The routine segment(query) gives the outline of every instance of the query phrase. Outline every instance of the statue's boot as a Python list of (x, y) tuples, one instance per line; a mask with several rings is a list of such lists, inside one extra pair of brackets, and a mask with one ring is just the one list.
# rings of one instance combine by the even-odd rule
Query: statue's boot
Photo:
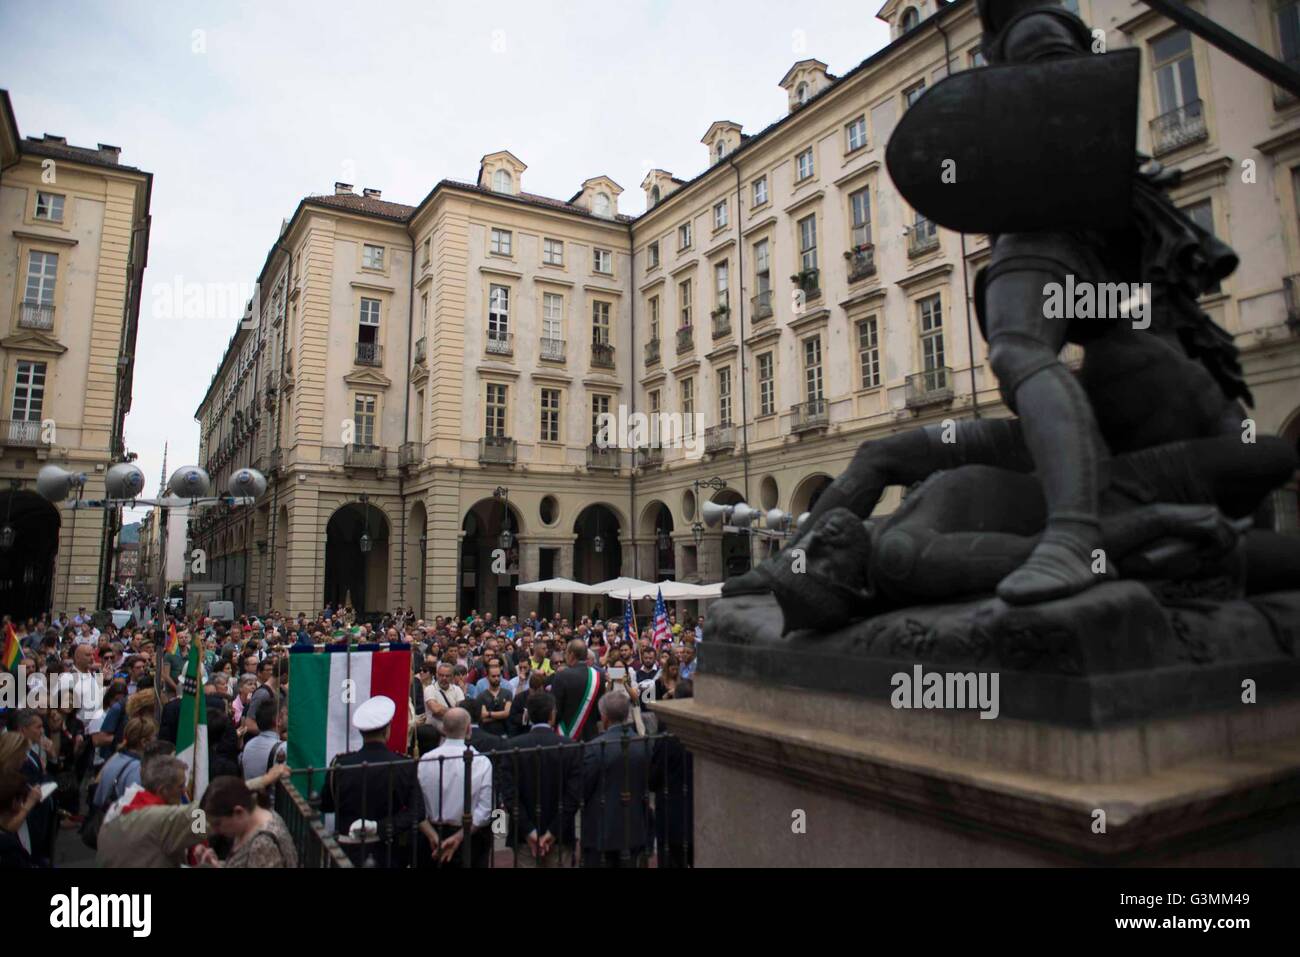
[(871, 552), (871, 537), (864, 523), (848, 508), (836, 508), (826, 513), (805, 530), (797, 554), (788, 549), (782, 552), (783, 560), (765, 562), (767, 580), (784, 616), (784, 633), (805, 629), (832, 630), (867, 614), (871, 600), (868, 574)]

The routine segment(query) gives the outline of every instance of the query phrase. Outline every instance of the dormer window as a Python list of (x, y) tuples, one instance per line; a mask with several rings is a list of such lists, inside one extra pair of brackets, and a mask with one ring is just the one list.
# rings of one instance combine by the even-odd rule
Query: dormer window
[(715, 144), (715, 161), (721, 161), (724, 157), (726, 153), (726, 146), (724, 141), (720, 140)]
[(513, 193), (513, 180), (509, 171), (504, 169), (498, 169), (493, 173), (492, 187), (494, 191), (504, 193)]
[(905, 33), (909, 32), (919, 24), (920, 18), (919, 11), (914, 7), (909, 6), (904, 11), (900, 19), (900, 32)]
[(801, 106), (807, 102), (809, 94), (809, 88), (807, 82), (801, 82), (797, 85), (795, 97), (797, 104)]
[(656, 205), (660, 202), (661, 196), (660, 186), (656, 185), (651, 189), (651, 193), (650, 197), (652, 206)]
[(606, 218), (610, 218), (612, 206), (610, 197), (607, 193), (601, 192), (596, 194), (594, 201), (593, 208), (595, 215)]

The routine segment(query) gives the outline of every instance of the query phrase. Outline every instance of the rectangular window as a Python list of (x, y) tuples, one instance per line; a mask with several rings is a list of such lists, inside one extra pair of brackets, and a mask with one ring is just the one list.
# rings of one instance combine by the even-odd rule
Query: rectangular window
[(657, 341), (660, 337), (660, 301), (658, 296), (652, 296), (648, 301), (648, 305), (650, 332), (650, 341)]
[(592, 395), (592, 442), (596, 443), (601, 431), (602, 416), (608, 416), (610, 411), (610, 395)]
[(38, 191), (37, 195), (34, 218), (59, 223), (63, 222), (63, 214), (65, 198), (63, 195), (43, 192)]
[(594, 301), (592, 316), (592, 344), (610, 344), (610, 303), (601, 301)]
[(714, 268), (715, 278), (715, 309), (729, 308), (729, 263), (726, 259), (715, 264)]
[(916, 101), (925, 91), (925, 83), (923, 80), (904, 91), (903, 95), (905, 100), (905, 108), (913, 105)]
[(354, 435), (355, 445), (373, 448), (376, 444), (376, 435), (375, 431), (376, 423), (377, 396), (373, 394), (356, 394), (354, 400)]
[(564, 261), (564, 245), (562, 241), (553, 239), (546, 238), (543, 242), (543, 263), (547, 265), (558, 266), (562, 266)]
[(856, 118), (846, 126), (846, 152), (853, 152), (866, 146), (866, 122), (865, 115)]
[(880, 365), (877, 318), (871, 317), (857, 323), (859, 358), (862, 388), (873, 388), (880, 385)]
[(798, 222), (800, 249), (800, 260), (801, 270), (813, 270), (818, 268), (817, 249), (816, 214), (811, 214)]
[(493, 284), (490, 287), (488, 320), (488, 336), (489, 340), (505, 341), (509, 331), (510, 288), (505, 286)]
[(506, 384), (486, 383), (485, 414), (485, 436), (490, 437), (504, 437), (508, 434), (506, 430), (507, 412), (507, 388)]
[(727, 227), (729, 221), (728, 212), (728, 204), (726, 199), (714, 205), (713, 210), (713, 215), (714, 229), (717, 230)]
[(692, 285), (690, 280), (685, 280), (679, 284), (680, 321), (679, 328), (686, 329), (692, 326)]
[(730, 367), (724, 367), (718, 370), (717, 388), (718, 392), (718, 420), (720, 425), (727, 426), (732, 423), (732, 408), (731, 371)]
[(660, 411), (661, 405), (661, 393), (659, 389), (653, 389), (649, 394), (649, 410), (651, 414), (656, 414)]
[(864, 188), (855, 192), (850, 197), (852, 226), (851, 239), (851, 244), (855, 247), (871, 244), (871, 219), (870, 196), (869, 188)]
[(380, 323), (380, 299), (361, 298), (360, 307), (358, 342), (362, 343), (373, 344), (377, 343)]
[(58, 264), (58, 254), (39, 251), (30, 251), (29, 256), (24, 300), (26, 304), (53, 306)]
[(383, 270), (384, 266), (384, 247), (376, 245), (367, 244), (363, 244), (363, 268), (375, 270)]
[(757, 356), (757, 376), (759, 399), (759, 415), (765, 416), (773, 414), (775, 408), (774, 385), (774, 357), (772, 352), (767, 352)]
[[(1214, 234), (1213, 208), (1211, 199), (1205, 199), (1182, 208), (1182, 212), (1186, 215), (1198, 226), (1210, 234)], [(1206, 294), (1214, 294), (1221, 291), (1221, 284), (1215, 283), (1213, 287), (1206, 290)]]
[(1155, 74), (1155, 81), (1160, 113), (1169, 113), (1199, 101), (1198, 88), (1190, 35), (1185, 29), (1176, 29), (1163, 35), (1152, 42), (1151, 51)]
[(768, 188), (767, 177), (763, 176), (756, 180), (752, 184), (752, 207), (758, 207), (764, 205), (768, 200)]
[(797, 155), (796, 162), (796, 181), (801, 182), (810, 178), (814, 175), (814, 166), (813, 151), (812, 147), (809, 147)]
[(422, 265), (425, 266), (429, 265), (431, 257), (431, 239), (425, 239), (422, 245)]
[(598, 273), (605, 274), (612, 274), (612, 251), (608, 249), (593, 248), (593, 270)]
[(679, 226), (678, 233), (678, 251), (688, 249), (692, 244), (692, 225), (689, 221)]
[(560, 389), (542, 388), (540, 396), (540, 440), (544, 442), (558, 442), (560, 434)]
[(1280, 58), (1287, 64), (1295, 68), (1300, 67), (1300, 3), (1295, 0), (1279, 0), (1275, 5), (1275, 14), (1279, 43)]
[(821, 343), (819, 335), (814, 335), (803, 341), (803, 349), (805, 384), (805, 397), (809, 402), (820, 401), (823, 397), (823, 379)]
[(918, 301), (918, 322), (923, 370), (928, 372), (945, 366), (945, 354), (942, 317), (942, 303), (940, 294), (935, 294)]
[(17, 421), (36, 422), (41, 421), (47, 368), (45, 363), (19, 360), (17, 364), (16, 378), (12, 406), (12, 419)]
[(429, 296), (427, 292), (422, 295), (421, 302), (421, 336), (427, 338), (428, 330)]
[(761, 240), (753, 246), (755, 267), (756, 287), (759, 294), (767, 293), (771, 289), (770, 270), (770, 246), (768, 240)]
[(543, 314), (542, 339), (557, 340), (563, 339), (563, 296), (555, 293), (545, 293), (543, 297)]
[(693, 378), (686, 378), (681, 381), (681, 388), (683, 423), (683, 434), (688, 437), (694, 434), (694, 385)]
[(507, 230), (494, 228), (491, 230), (490, 247), (490, 251), (494, 254), (506, 256), (512, 256), (512, 233)]
[(652, 269), (657, 268), (660, 264), (660, 251), (659, 244), (657, 241), (649, 244), (647, 248), (647, 268)]

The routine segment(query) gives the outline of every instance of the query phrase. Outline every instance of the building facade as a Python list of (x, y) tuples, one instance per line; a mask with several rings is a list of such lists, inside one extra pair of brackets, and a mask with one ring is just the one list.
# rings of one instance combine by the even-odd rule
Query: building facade
[(52, 608), (67, 612), (96, 607), (113, 575), (112, 558), (119, 517), (111, 512), (51, 506), (34, 491), (37, 471), (49, 463), (87, 476), (83, 497), (103, 498), (106, 469), (125, 458), (123, 423), (130, 406), (142, 278), (148, 247), (152, 174), (120, 163), (120, 148), (101, 144), (94, 149), (71, 146), (60, 136), (21, 137), (7, 93), (0, 90), (0, 375), (4, 384), (0, 397), (0, 547), (0, 594), (0, 611), (26, 617)]
[[(214, 575), (251, 607), (299, 611), (348, 602), (367, 612), (409, 606), (421, 614), (516, 609), (515, 583), (558, 575), (590, 582), (619, 575), (717, 581), (763, 556), (765, 541), (709, 528), (700, 519), (706, 501), (805, 512), (862, 441), (949, 418), (1006, 415), (973, 314), (974, 275), (990, 256), (987, 238), (942, 230), (907, 208), (884, 170), (884, 147), (903, 110), (949, 73), (983, 66), (974, 4), (890, 1), (877, 14), (891, 25), (892, 42), (841, 77), (815, 58), (795, 62), (781, 80), (786, 115), (755, 135), (723, 119), (703, 133), (704, 171), (688, 180), (654, 169), (642, 181), (647, 210), (634, 218), (618, 213), (620, 187), (607, 177), (591, 177), (566, 201), (524, 192), (525, 163), (507, 150), (486, 155), (474, 184), (443, 180), (415, 207), (338, 183), (335, 194), (304, 198), (270, 250), (252, 303), (200, 408), (202, 459), (220, 483), (245, 464), (268, 471), (271, 489), (253, 509), (202, 511), (190, 528)], [(1300, 107), (1241, 65), (1130, 0), (1080, 0), (1072, 4), (1113, 49), (1136, 46), (1143, 54), (1139, 148), (1184, 173), (1175, 201), (1238, 250), (1243, 265), (1204, 306), (1237, 340), (1255, 397), (1259, 431), (1300, 436), (1300, 215)], [(1209, 16), (1282, 59), (1295, 60), (1300, 29), (1295, 2), (1205, 2)], [(676, 416), (677, 440), (647, 448), (602, 441), (597, 428), (605, 411), (625, 422), (631, 415)], [(1281, 527), (1296, 529), (1295, 487), (1278, 495)]]

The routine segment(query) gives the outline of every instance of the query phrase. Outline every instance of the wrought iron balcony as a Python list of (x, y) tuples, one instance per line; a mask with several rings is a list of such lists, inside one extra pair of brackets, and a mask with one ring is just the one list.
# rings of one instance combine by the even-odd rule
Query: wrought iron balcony
[(399, 448), (399, 457), (398, 462), (399, 466), (410, 466), (418, 464), (421, 458), (421, 443), (413, 442), (405, 442)]
[(377, 469), (382, 467), (384, 463), (384, 449), (375, 445), (351, 444), (345, 446), (344, 463), (346, 467), (357, 468), (372, 468)]
[(760, 292), (751, 298), (751, 304), (753, 315), (753, 320), (756, 322), (773, 316), (772, 299), (772, 291), (768, 289)]
[(544, 337), (540, 339), (540, 358), (544, 360), (555, 361), (561, 362), (565, 360), (566, 342), (562, 339)]
[(49, 330), (53, 329), (54, 311), (54, 304), (47, 304), (23, 302), (21, 306), (19, 321), (19, 327), (41, 330)]
[(1205, 139), (1208, 135), (1204, 112), (1203, 101), (1196, 99), (1151, 120), (1150, 126), (1154, 155), (1159, 155), (1173, 151), (1185, 146)]
[(415, 341), (414, 346), (414, 353), (413, 362), (417, 364), (423, 364), (427, 362), (426, 338), (422, 337)]
[(641, 449), (637, 451), (637, 460), (640, 467), (648, 469), (662, 467), (663, 459), (663, 451), (662, 447), (657, 446)]
[(587, 469), (619, 470), (621, 457), (619, 448), (615, 446), (602, 446), (594, 442), (587, 446)]
[(654, 365), (659, 363), (661, 358), (660, 349), (660, 339), (654, 339), (647, 342), (645, 346), (645, 362), (646, 366)]
[(730, 317), (730, 310), (726, 307), (722, 307), (712, 313), (712, 334), (714, 339), (722, 338), (730, 334), (731, 330)]
[(32, 420), (10, 419), (7, 431), (7, 445), (14, 446), (35, 447), (41, 445), (41, 420)]
[(844, 254), (849, 262), (849, 273), (848, 278), (850, 282), (857, 282), (875, 275), (877, 271), (874, 259), (874, 246), (870, 244), (856, 246)]
[(513, 352), (512, 334), (508, 333), (489, 330), (486, 337), (485, 350), (487, 354), (492, 355), (510, 356)]
[(816, 299), (821, 296), (820, 279), (820, 270), (816, 268), (808, 268), (792, 276), (791, 280), (803, 291), (805, 299)]
[(591, 364), (594, 367), (613, 369), (615, 366), (614, 356), (615, 350), (613, 346), (606, 342), (593, 342)]
[(383, 359), (383, 350), (381, 345), (377, 343), (356, 342), (356, 364), (367, 366), (381, 366)]
[(816, 398), (792, 406), (792, 431), (797, 433), (826, 428), (829, 424), (829, 418), (827, 402), (824, 398)]
[(717, 426), (705, 428), (705, 452), (711, 454), (717, 454), (734, 451), (736, 440), (735, 427), (730, 423), (723, 423)]
[(678, 355), (694, 350), (694, 335), (692, 326), (687, 326), (678, 329), (676, 336), (676, 351)]
[(953, 396), (951, 368), (945, 366), (927, 370), (910, 375), (906, 378), (905, 389), (905, 406), (914, 409), (952, 401)]
[(925, 218), (917, 218), (909, 231), (908, 256), (914, 258), (929, 253), (939, 248), (940, 242), (935, 223)]
[(492, 464), (509, 465), (515, 464), (517, 455), (516, 440), (503, 436), (484, 436), (479, 443), (479, 460), (480, 464), (488, 465)]

